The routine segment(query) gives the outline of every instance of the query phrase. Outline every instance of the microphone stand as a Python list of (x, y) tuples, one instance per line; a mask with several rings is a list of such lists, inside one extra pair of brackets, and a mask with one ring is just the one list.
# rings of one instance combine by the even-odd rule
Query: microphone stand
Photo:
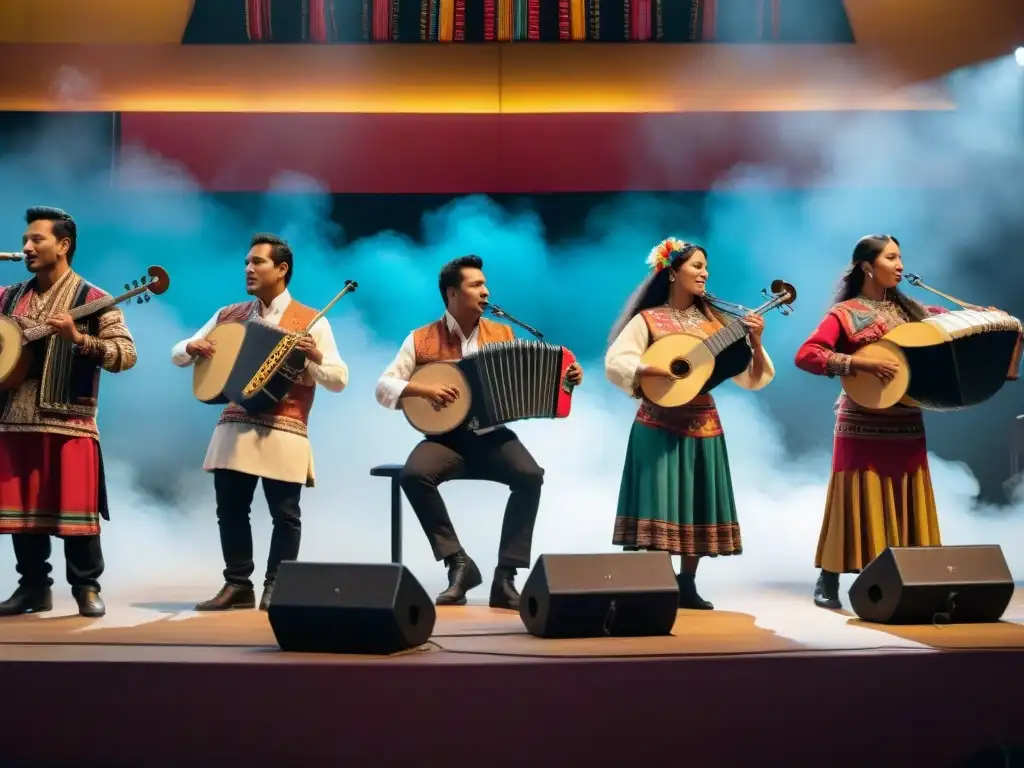
[(543, 340), (543, 334), (534, 328), (511, 316), (497, 305), (487, 303), (487, 309), (496, 317), (503, 318), (521, 327), (533, 335), (539, 340)]

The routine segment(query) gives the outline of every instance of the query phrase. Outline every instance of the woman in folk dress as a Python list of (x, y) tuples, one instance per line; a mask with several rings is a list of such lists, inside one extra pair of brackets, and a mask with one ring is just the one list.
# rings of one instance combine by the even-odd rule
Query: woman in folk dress
[[(695, 576), (700, 557), (741, 554), (742, 546), (724, 435), (713, 398), (707, 393), (680, 407), (664, 408), (643, 399), (630, 432), (619, 495), (613, 543), (628, 550), (663, 551), (682, 556), (679, 576), (680, 608), (713, 609), (696, 591)], [(705, 339), (733, 319), (712, 307), (704, 295), (709, 266), (705, 249), (670, 237), (654, 248), (647, 261), (652, 271), (634, 293), (614, 330), (605, 361), (606, 378), (629, 395), (642, 399), (639, 383), (642, 376), (672, 378), (671, 372), (642, 364), (640, 359), (650, 344), (668, 334), (685, 333)], [(742, 388), (759, 391), (775, 377), (772, 362), (760, 343), (764, 320), (752, 313), (742, 320), (748, 329), (747, 342), (736, 349), (750, 358), (745, 370), (732, 379)]]

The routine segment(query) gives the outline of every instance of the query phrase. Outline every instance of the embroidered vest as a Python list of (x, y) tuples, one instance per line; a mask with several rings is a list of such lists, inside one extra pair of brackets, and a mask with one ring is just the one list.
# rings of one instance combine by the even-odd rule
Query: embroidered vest
[[(315, 395), (315, 383), (306, 371), (271, 411), (252, 416), (239, 406), (230, 403), (223, 411), (217, 423), (245, 423), (307, 436), (308, 421)], [(316, 314), (316, 310), (292, 300), (284, 311), (279, 327), (286, 333), (296, 332), (305, 328)], [(232, 322), (260, 322), (259, 300), (232, 305), (224, 308), (218, 314), (217, 323)]]
[[(449, 330), (445, 318), (441, 319), (414, 331), (413, 336), (417, 367), (432, 362), (458, 360), (462, 358), (462, 343), (459, 335)], [(513, 341), (515, 337), (511, 327), (481, 317), (477, 333), (480, 347), (493, 343)]]
[[(646, 425), (666, 430), (681, 437), (706, 438), (721, 436), (723, 432), (718, 413), (711, 394), (698, 396), (684, 406), (672, 408), (664, 408), (644, 400), (640, 403), (635, 420)], [(668, 334), (683, 333), (705, 339), (722, 327), (719, 322), (707, 319), (694, 308), (682, 313), (666, 307), (657, 307), (641, 312), (647, 325), (651, 344)]]
[[(30, 345), (34, 359), (27, 378), (39, 380), (38, 411), (55, 416), (92, 419), (96, 416), (101, 367), (92, 356), (75, 354), (70, 342), (55, 334)], [(75, 274), (66, 277), (71, 282), (54, 288), (72, 294), (65, 300), (57, 299), (52, 312), (67, 312), (107, 294)], [(9, 317), (30, 316), (29, 304), (35, 285), (35, 278), (6, 287), (0, 300), (0, 314)], [(79, 321), (76, 326), (81, 333), (94, 336), (98, 335), (101, 312)], [(1, 392), (0, 397), (0, 413), (6, 406), (10, 392)]]

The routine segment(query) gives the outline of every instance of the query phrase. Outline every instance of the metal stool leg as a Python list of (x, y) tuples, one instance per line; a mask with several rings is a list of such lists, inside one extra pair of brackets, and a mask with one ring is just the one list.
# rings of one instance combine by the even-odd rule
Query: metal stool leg
[(392, 478), (391, 487), (391, 557), (393, 563), (402, 564), (402, 493), (398, 476)]

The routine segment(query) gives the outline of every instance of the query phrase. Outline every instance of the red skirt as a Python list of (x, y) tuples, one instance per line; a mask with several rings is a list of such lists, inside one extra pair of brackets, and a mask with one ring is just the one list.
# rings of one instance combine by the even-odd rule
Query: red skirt
[(26, 533), (65, 536), (85, 536), (100, 534), (100, 516), (107, 518), (105, 483), (99, 443), (96, 439), (38, 432), (0, 432), (0, 534)]

